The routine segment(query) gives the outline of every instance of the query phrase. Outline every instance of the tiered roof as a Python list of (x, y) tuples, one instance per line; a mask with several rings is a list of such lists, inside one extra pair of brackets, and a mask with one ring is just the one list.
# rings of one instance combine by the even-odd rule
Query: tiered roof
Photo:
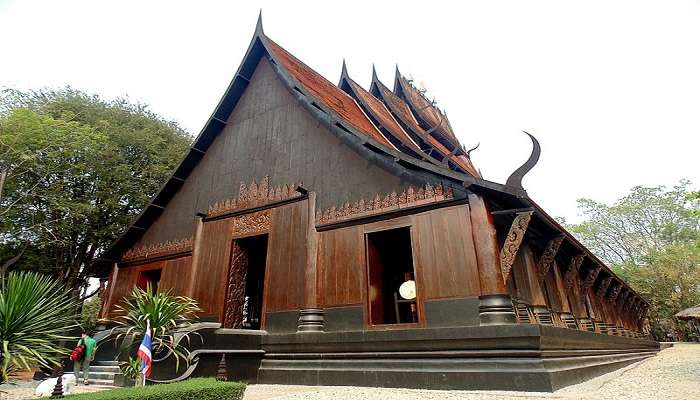
[[(252, 40), (241, 65), (218, 105), (180, 164), (169, 179), (137, 218), (97, 261), (105, 275), (111, 263), (118, 262), (124, 252), (130, 248), (162, 213), (167, 205), (205, 154), (217, 135), (223, 130), (231, 113), (244, 92), (260, 59), (267, 56), (279, 76), (307, 109), (328, 125), (329, 129), (360, 153), (399, 175), (425, 180), (428, 176), (445, 182), (458, 183), (453, 189), (462, 192), (466, 190), (484, 193), (499, 200), (502, 206), (516, 210), (528, 207), (535, 211), (537, 230), (544, 235), (562, 234), (576, 251), (584, 254), (597, 265), (603, 266), (608, 275), (615, 277), (614, 273), (532, 200), (521, 186), (522, 176), (533, 167), (539, 155), (539, 146), (533, 136), (533, 153), (528, 161), (515, 172), (505, 185), (484, 180), (458, 141), (445, 115), (404, 77), (397, 71), (395, 93), (390, 90), (373, 74), (371, 87), (368, 92), (347, 76), (345, 68), (339, 87), (333, 84), (264, 35), (260, 19)], [(618, 279), (621, 284), (634, 293), (624, 282)]]

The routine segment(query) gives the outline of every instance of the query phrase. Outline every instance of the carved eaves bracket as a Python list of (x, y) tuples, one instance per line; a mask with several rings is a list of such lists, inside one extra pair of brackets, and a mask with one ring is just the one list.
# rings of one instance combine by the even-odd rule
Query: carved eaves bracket
[(585, 258), (585, 255), (581, 254), (572, 257), (570, 264), (566, 272), (565, 277), (565, 285), (568, 290), (572, 289), (578, 277), (580, 268)]
[(601, 266), (595, 266), (593, 269), (589, 270), (587, 275), (582, 285), (582, 289), (584, 292), (592, 288), (602, 268)]
[(564, 239), (564, 236), (559, 236), (550, 240), (547, 245), (543, 253), (538, 262), (538, 266), (539, 276), (540, 281), (544, 281), (547, 274), (554, 264), (556, 255)]
[(607, 300), (608, 299), (609, 300), (611, 304), (615, 304), (615, 302), (617, 299), (623, 287), (621, 283), (617, 282), (619, 283), (615, 283), (615, 286), (612, 286), (612, 288), (608, 294)]
[(611, 284), (613, 278), (610, 276), (602, 280), (596, 291), (596, 294), (599, 298), (604, 299)]
[(500, 253), (501, 265), (501, 269), (504, 282), (508, 281), (512, 267), (514, 261), (528, 227), (533, 211), (529, 211), (525, 212), (517, 213), (512, 223)]

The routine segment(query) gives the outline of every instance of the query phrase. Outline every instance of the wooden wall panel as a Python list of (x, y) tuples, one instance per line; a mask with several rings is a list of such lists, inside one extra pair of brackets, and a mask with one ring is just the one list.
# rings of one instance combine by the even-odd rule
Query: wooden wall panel
[(188, 256), (165, 261), (161, 275), (161, 279), (159, 285), (159, 290), (170, 290), (172, 295), (181, 296), (189, 296), (189, 285), (191, 273), (192, 256)]
[(471, 297), (480, 295), (479, 277), (468, 206), (456, 206), (418, 214), (412, 217), (413, 225), (412, 236), (416, 275), (422, 282), (425, 299), (432, 299), (458, 297)]
[(189, 286), (189, 296), (198, 301), (203, 316), (214, 316), (219, 318), (223, 308), (232, 236), (231, 219), (222, 219), (203, 223), (202, 232), (202, 239), (198, 249), (194, 249), (197, 253), (197, 263), (192, 265)]
[(365, 260), (363, 231), (361, 226), (354, 226), (350, 227), (319, 233), (318, 260), (319, 305), (323, 307), (331, 307), (344, 305), (359, 304), (363, 302), (363, 293), (365, 286), (365, 273), (366, 269)]
[(171, 289), (174, 295), (187, 295), (189, 279), (188, 279), (191, 268), (191, 256), (153, 262), (118, 268), (116, 271), (116, 275), (110, 283), (109, 298), (106, 304), (106, 308), (108, 311), (105, 316), (114, 317), (115, 306), (122, 302), (123, 298), (128, 296), (131, 292), (136, 284), (140, 273), (144, 271), (156, 269), (161, 269), (161, 279), (159, 283), (159, 290), (166, 290)]
[(291, 184), (303, 181), (305, 188), (317, 192), (317, 210), (364, 198), (372, 198), (378, 193), (399, 192), (412, 183), (384, 169), (377, 163), (372, 163), (344, 144), (341, 139), (301, 105), (279, 79), (267, 60), (263, 59), (258, 65), (246, 90), (228, 119), (226, 127), (215, 139), (200, 162), (157, 220), (142, 237), (137, 246), (161, 243), (170, 240), (192, 237), (194, 216), (198, 212), (207, 212), (209, 205), (238, 195), (240, 182), (250, 183), (269, 174), (273, 185)]
[(306, 247), (307, 243), (306, 236), (308, 219), (308, 210), (305, 200), (273, 209), (272, 219), (268, 242), (268, 255), (265, 287), (266, 295), (264, 306), (266, 312), (300, 309), (303, 307), (304, 296), (304, 274), (307, 256)]

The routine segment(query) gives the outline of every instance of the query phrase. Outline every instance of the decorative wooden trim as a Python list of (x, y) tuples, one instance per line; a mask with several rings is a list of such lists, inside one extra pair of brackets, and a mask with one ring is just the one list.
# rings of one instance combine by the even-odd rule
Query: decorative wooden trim
[(599, 298), (604, 299), (609, 288), (612, 282), (613, 277), (611, 276), (602, 280), (596, 291), (596, 294)]
[(623, 287), (621, 283), (616, 283), (612, 288), (608, 294), (608, 295), (607, 299), (609, 300), (611, 304), (614, 304)]
[(152, 245), (142, 246), (129, 249), (122, 257), (122, 261), (130, 261), (141, 260), (149, 258), (166, 256), (167, 255), (180, 253), (192, 250), (193, 241), (191, 236), (190, 238), (165, 242)]
[(504, 283), (507, 283), (512, 267), (514, 261), (528, 227), (533, 211), (527, 211), (529, 212), (517, 213), (512, 223), (500, 253), (501, 265), (501, 270)]
[(565, 284), (566, 288), (571, 290), (578, 277), (580, 268), (585, 258), (585, 254), (580, 254), (575, 256), (571, 258), (570, 264), (566, 272), (565, 277)]
[(231, 261), (229, 265), (228, 279), (223, 327), (232, 329), (241, 328), (243, 320), (244, 307), (245, 301), (245, 291), (249, 259), (247, 252), (239, 245), (237, 241), (233, 241), (231, 252)]
[(263, 233), (269, 231), (271, 224), (271, 210), (264, 210), (262, 211), (240, 215), (232, 218), (232, 235), (235, 237), (245, 236), (254, 233)]
[(441, 184), (434, 186), (428, 183), (424, 187), (416, 188), (411, 186), (399, 194), (394, 191), (382, 197), (378, 194), (372, 199), (361, 199), (352, 203), (347, 202), (343, 205), (338, 207), (334, 206), (322, 211), (316, 213), (316, 223), (320, 225), (339, 222), (364, 216), (379, 214), (417, 206), (451, 200), (454, 198), (453, 192), (451, 187), (445, 187)]
[(270, 186), (270, 176), (264, 176), (258, 184), (254, 179), (248, 186), (243, 182), (240, 183), (238, 197), (220, 201), (208, 207), (208, 217), (217, 216), (241, 209), (250, 208), (301, 196), (295, 189), (303, 183), (289, 185), (285, 185), (274, 187)]
[(547, 274), (554, 264), (555, 258), (558, 251), (564, 239), (564, 236), (558, 236), (558, 237), (551, 239), (548, 243), (543, 253), (538, 262), (538, 266), (539, 276), (540, 281), (544, 281)]
[(631, 293), (630, 292), (629, 290), (625, 289), (619, 294), (616, 303), (616, 305), (621, 308), (626, 304), (627, 299)]
[(590, 270), (589, 270), (585, 279), (582, 284), (582, 287), (583, 291), (587, 291), (588, 289), (592, 288), (598, 276), (602, 269), (602, 267), (601, 266), (597, 266)]

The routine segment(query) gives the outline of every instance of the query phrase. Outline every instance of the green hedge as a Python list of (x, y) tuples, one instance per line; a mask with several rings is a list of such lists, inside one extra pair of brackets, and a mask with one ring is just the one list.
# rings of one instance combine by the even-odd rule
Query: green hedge
[(169, 384), (163, 384), (151, 385), (144, 387), (135, 387), (115, 389), (96, 392), (79, 394), (64, 397), (71, 400), (174, 400), (239, 400), (243, 398), (244, 392), (246, 387), (244, 383), (232, 382), (219, 382), (212, 378), (194, 378), (185, 381)]

